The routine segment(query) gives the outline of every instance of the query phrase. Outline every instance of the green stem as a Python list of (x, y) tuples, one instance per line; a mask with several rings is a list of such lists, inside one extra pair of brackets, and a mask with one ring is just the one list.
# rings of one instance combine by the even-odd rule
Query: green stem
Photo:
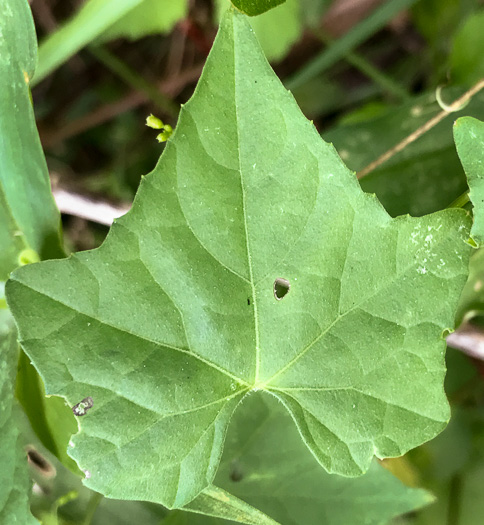
[(462, 194), (450, 204), (446, 207), (449, 208), (462, 208), (469, 202), (470, 202), (469, 194), (468, 190)]
[(91, 525), (92, 519), (100, 503), (103, 498), (102, 494), (94, 492), (90, 499), (86, 510), (86, 514), (82, 525)]
[(101, 46), (89, 46), (88, 49), (93, 56), (127, 84), (137, 90), (142, 92), (166, 114), (174, 118), (178, 115), (179, 110), (178, 106), (165, 96), (155, 87), (140, 76), (137, 72), (132, 70), (128, 65), (110, 52), (105, 48)]
[[(406, 90), (391, 78), (377, 68), (368, 60), (364, 56), (352, 51), (348, 51), (343, 58), (384, 90), (397, 99), (403, 101), (407, 101), (410, 97)], [(333, 40), (319, 30), (314, 32), (317, 38), (327, 45), (331, 45)]]

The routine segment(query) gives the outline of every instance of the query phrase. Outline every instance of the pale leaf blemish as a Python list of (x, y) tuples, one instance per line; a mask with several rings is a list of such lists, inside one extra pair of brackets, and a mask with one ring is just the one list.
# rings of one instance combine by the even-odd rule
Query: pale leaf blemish
[(411, 110), (411, 114), (413, 117), (417, 117), (421, 116), (423, 112), (423, 108), (420, 106), (413, 106)]

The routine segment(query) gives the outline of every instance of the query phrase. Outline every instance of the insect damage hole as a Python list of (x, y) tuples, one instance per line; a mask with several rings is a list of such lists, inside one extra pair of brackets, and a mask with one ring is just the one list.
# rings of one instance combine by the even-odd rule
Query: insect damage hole
[(278, 278), (274, 281), (274, 285), (273, 289), (276, 300), (281, 300), (286, 296), (290, 289), (290, 284), (288, 280), (283, 278)]
[(90, 396), (85, 398), (80, 402), (73, 407), (72, 408), (74, 415), (79, 416), (84, 416), (87, 412), (88, 410), (92, 408), (93, 404), (93, 400)]
[(26, 450), (28, 463), (42, 474), (45, 478), (53, 478), (56, 474), (56, 469), (34, 446), (30, 445), (25, 448)]

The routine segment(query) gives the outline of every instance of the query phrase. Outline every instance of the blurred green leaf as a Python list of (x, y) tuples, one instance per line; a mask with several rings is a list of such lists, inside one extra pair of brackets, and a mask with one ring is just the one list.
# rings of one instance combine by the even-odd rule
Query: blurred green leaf
[[(453, 41), (456, 32), (469, 15), (473, 13), (478, 7), (479, 0), (421, 0), (414, 5), (411, 12), (416, 27), (428, 44), (419, 50), (420, 62), (420, 68), (427, 78), (427, 86), (434, 87), (448, 79), (451, 57), (454, 45)], [(454, 83), (458, 84), (465, 81), (458, 78), (452, 73), (451, 78)]]
[(471, 15), (455, 34), (452, 49), (450, 56), (451, 76), (453, 82), (458, 83), (471, 85), (484, 77), (484, 9), (481, 10)]
[(272, 9), (283, 3), (287, 0), (231, 0), (234, 6), (238, 8), (242, 12), (247, 15), (252, 16), (260, 15), (265, 12)]
[(414, 461), (419, 468), (425, 485), (437, 496), (435, 504), (424, 508), (411, 523), (417, 525), (453, 524), (464, 525), (481, 525), (484, 511), (484, 500), (482, 496), (482, 484), (484, 480), (484, 457), (483, 453), (484, 417), (482, 407), (454, 407), (451, 422), (445, 431), (434, 440), (426, 444), (412, 454)]
[(454, 123), (454, 138), (457, 151), (467, 177), (469, 188), (469, 197), (474, 206), (473, 210), (474, 218), (474, 223), (471, 230), (471, 234), (475, 242), (480, 246), (484, 246), (484, 123), (472, 117), (461, 117)]
[(13, 524), (30, 525), (38, 523), (31, 514), (29, 508), (29, 502), (30, 484), (28, 475), (27, 460), (26, 454), (23, 448), (18, 426), (21, 415), (20, 409), (16, 406), (14, 396), (16, 365), (18, 354), (17, 336), (13, 321), (8, 311), (0, 309), (0, 466), (0, 523), (7, 525)]
[(126, 37), (133, 40), (151, 34), (165, 33), (170, 31), (177, 22), (186, 16), (188, 8), (188, 0), (144, 0), (122, 17), (99, 36), (99, 40), (104, 42), (119, 37)]
[(20, 264), (18, 257), (23, 250), (34, 250), (41, 258), (62, 257), (60, 243), (60, 217), (50, 190), (50, 181), (36, 126), (29, 90), (29, 79), (33, 77), (36, 60), (36, 47), (35, 32), (31, 12), (26, 0), (3, 0), (0, 5), (0, 78), (2, 82), (2, 93), (0, 99), (0, 255), (0, 280), (5, 280), (11, 270)]
[[(413, 216), (419, 216), (445, 208), (467, 189), (466, 178), (456, 151), (452, 131), (453, 120), (462, 114), (469, 114), (479, 118), (484, 118), (484, 92), (475, 96), (462, 112), (451, 114), (440, 123), (359, 181), (364, 190), (376, 194), (389, 213), (393, 216), (409, 213)], [(343, 159), (351, 169), (358, 171), (362, 169), (416, 130), (442, 110), (435, 101), (435, 94), (427, 94), (416, 98), (410, 102), (390, 108), (375, 118), (346, 125), (340, 125), (323, 133), (323, 138), (333, 143)], [(462, 94), (462, 90), (448, 89), (444, 95), (447, 100), (452, 101)]]

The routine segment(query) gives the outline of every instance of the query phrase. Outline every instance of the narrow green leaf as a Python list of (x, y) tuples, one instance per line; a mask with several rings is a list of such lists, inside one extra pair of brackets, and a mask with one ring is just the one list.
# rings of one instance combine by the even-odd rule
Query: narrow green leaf
[(335, 41), (324, 49), (321, 53), (303, 67), (299, 69), (297, 73), (287, 80), (285, 84), (288, 89), (294, 89), (309, 81), (317, 75), (321, 74), (352, 50), (367, 39), (382, 27), (401, 11), (409, 7), (414, 4), (417, 0), (388, 0), (375, 10), (367, 17), (356, 25), (342, 37)]
[(29, 81), (34, 73), (36, 58), (36, 47), (35, 32), (31, 13), (27, 0), (4, 0), (0, 5), (0, 77), (2, 81), (2, 94), (0, 102), (0, 240), (2, 248), (0, 258), (0, 279), (5, 281), (7, 273), (21, 263), (17, 257), (23, 249), (31, 249), (43, 258), (57, 257), (62, 255), (59, 233), (60, 217), (51, 194), (49, 177), (37, 130), (29, 93)]
[(234, 6), (241, 11), (241, 12), (250, 16), (254, 16), (259, 15), (283, 3), (287, 0), (231, 0)]
[[(102, 247), (61, 261), (49, 261), (17, 269), (6, 288), (8, 302), (16, 317), (23, 347), (45, 379), (47, 393), (64, 396), (71, 406), (84, 407), (70, 454), (89, 475), (85, 484), (106, 496), (159, 502), (171, 508), (189, 504), (214, 478), (231, 414), (247, 391), (267, 391), (279, 398), (291, 413), (307, 446), (326, 470), (354, 477), (369, 469), (373, 456), (396, 456), (436, 435), (445, 426), (449, 413), (443, 390), (444, 364), (442, 330), (452, 326), (455, 307), (466, 278), (470, 219), (464, 210), (450, 209), (423, 218), (401, 217), (392, 220), (375, 198), (363, 193), (354, 176), (341, 161), (332, 146), (324, 143), (270, 68), (245, 17), (232, 9), (225, 17), (193, 99), (182, 109), (180, 120), (155, 171), (143, 180), (132, 210), (116, 222)], [(286, 281), (287, 295), (275, 294), (275, 284)]]
[(0, 465), (0, 523), (30, 525), (38, 523), (31, 514), (29, 508), (29, 500), (30, 484), (28, 475), (27, 460), (19, 435), (18, 422), (21, 412), (15, 404), (14, 395), (17, 355), (18, 357), (18, 347), (15, 327), (9, 312), (5, 310), (0, 310)]
[[(253, 507), (222, 489), (212, 485), (204, 489), (198, 497), (184, 508), (185, 510), (208, 516), (230, 520), (250, 525), (279, 525), (278, 523)], [(196, 516), (192, 521), (197, 522)]]
[(74, 16), (58, 30), (47, 37), (40, 45), (38, 57), (39, 62), (33, 84), (38, 83), (77, 52), (102, 34), (116, 22), (120, 20), (135, 7), (141, 4), (143, 0), (88, 0)]
[(465, 171), (470, 189), (469, 195), (470, 199), (474, 206), (474, 223), (471, 232), (473, 238), (481, 247), (484, 243), (484, 123), (472, 117), (462, 117), (457, 120), (454, 125), (454, 135), (457, 151)]

